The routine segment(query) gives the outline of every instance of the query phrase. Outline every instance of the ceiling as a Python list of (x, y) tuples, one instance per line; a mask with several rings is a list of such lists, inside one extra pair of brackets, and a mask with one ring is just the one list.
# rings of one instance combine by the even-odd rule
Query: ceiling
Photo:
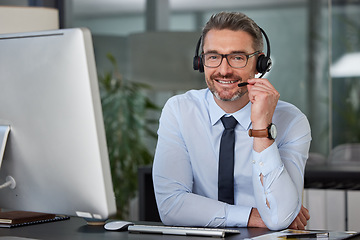
[[(214, 10), (238, 8), (242, 7), (245, 8), (252, 8), (268, 6), (276, 7), (277, 6), (292, 5), (306, 2), (306, 0), (230, 0), (157, 0), (153, 0), (160, 2), (158, 3), (169, 1), (170, 12), (192, 12), (208, 10)], [(144, 13), (146, 6), (146, 0), (73, 0), (73, 14), (77, 17), (87, 17), (106, 16), (118, 14), (127, 14)]]

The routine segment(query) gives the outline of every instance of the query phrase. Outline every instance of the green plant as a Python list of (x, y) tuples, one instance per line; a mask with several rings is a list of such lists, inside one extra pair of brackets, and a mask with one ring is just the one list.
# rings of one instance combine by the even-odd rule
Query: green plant
[(153, 156), (148, 149), (143, 140), (148, 136), (156, 138), (156, 133), (151, 129), (148, 126), (156, 120), (147, 119), (147, 112), (150, 110), (158, 111), (160, 109), (145, 95), (145, 90), (150, 88), (148, 85), (127, 80), (123, 78), (118, 69), (116, 59), (109, 53), (107, 57), (113, 65), (113, 71), (105, 73), (104, 76), (99, 76), (99, 83), (108, 148), (112, 177), (119, 218), (126, 218), (128, 214), (129, 201), (135, 196), (137, 188), (137, 174), (138, 166), (150, 164), (153, 160)]

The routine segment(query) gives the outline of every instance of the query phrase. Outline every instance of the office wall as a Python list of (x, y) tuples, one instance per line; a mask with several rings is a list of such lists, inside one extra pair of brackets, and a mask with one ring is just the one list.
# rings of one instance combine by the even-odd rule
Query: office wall
[(37, 31), (58, 29), (59, 25), (58, 10), (53, 8), (24, 7), (22, 6), (0, 6), (0, 34), (22, 32), (28, 32)]
[(151, 85), (154, 91), (170, 91), (179, 90), (200, 89), (206, 87), (203, 74), (193, 70), (192, 62), (195, 50), (194, 44), (199, 40), (200, 32), (173, 32), (152, 32), (132, 34), (128, 37), (129, 49), (129, 67), (130, 79), (146, 83)]

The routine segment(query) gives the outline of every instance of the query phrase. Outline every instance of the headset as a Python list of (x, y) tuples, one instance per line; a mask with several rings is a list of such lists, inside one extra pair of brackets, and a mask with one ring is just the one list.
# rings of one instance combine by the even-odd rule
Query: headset
[[(256, 68), (259, 73), (262, 75), (258, 78), (262, 78), (265, 74), (265, 73), (270, 71), (271, 70), (272, 62), (270, 56), (270, 42), (268, 37), (263, 29), (259, 27), (259, 28), (265, 39), (267, 47), (267, 51), (266, 55), (261, 55), (259, 56), (257, 61)], [(204, 67), (201, 56), (199, 55), (199, 51), (202, 40), (202, 36), (201, 36), (198, 41), (196, 47), (195, 55), (193, 61), (193, 69), (198, 71), (202, 73), (203, 71), (204, 73)]]

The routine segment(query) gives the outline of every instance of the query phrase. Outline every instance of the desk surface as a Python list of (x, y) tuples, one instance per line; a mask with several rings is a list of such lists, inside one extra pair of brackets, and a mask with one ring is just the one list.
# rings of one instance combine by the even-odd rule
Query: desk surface
[[(200, 237), (188, 237), (152, 234), (140, 234), (124, 232), (111, 231), (107, 231), (101, 226), (88, 226), (83, 218), (71, 217), (70, 220), (66, 220), (57, 222), (46, 223), (27, 226), (12, 228), (0, 228), (0, 238), (6, 236), (18, 237), (34, 239), (82, 239), (93, 240), (97, 239), (136, 240), (147, 240), (164, 239), (168, 240), (177, 239), (175, 240), (184, 239), (190, 240), (191, 239), (202, 240), (211, 239), (213, 240), (218, 238)], [(271, 232), (269, 230), (261, 228), (240, 228), (241, 234), (231, 235), (225, 239), (242, 239), (257, 236)]]
[[(5, 239), (18, 239), (16, 240), (25, 239), (41, 239), (45, 240), (49, 239), (53, 240), (62, 239), (60, 240), (67, 239), (76, 240), (80, 239), (93, 240), (97, 239), (136, 240), (156, 240), (160, 239), (173, 240), (179, 240), (183, 239), (190, 240), (211, 240), (220, 239), (222, 238), (187, 236), (162, 235), (154, 234), (143, 234), (129, 233), (125, 231), (120, 232), (116, 231), (107, 231), (101, 226), (88, 226), (84, 219), (72, 217), (68, 220), (56, 222), (45, 223), (13, 228), (0, 228), (0, 240)], [(263, 228), (238, 228), (242, 232), (240, 234), (231, 235), (225, 239), (237, 240), (238, 239), (250, 238), (272, 232), (270, 230)], [(326, 240), (334, 240), (343, 239), (350, 235), (343, 232), (330, 232), (330, 237)], [(359, 234), (351, 240), (356, 240), (360, 239)], [(141, 222), (142, 225), (147, 222)]]

